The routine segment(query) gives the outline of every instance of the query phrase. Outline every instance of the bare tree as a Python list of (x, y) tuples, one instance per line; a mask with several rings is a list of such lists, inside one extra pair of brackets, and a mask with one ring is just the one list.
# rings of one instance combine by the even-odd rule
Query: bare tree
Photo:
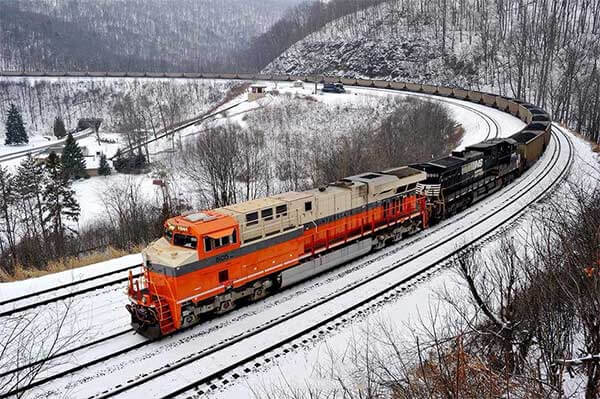
[(232, 204), (237, 201), (236, 176), (240, 169), (240, 129), (239, 125), (228, 124), (228, 125), (209, 128), (199, 133), (194, 143), (183, 150), (183, 169), (182, 173), (190, 179), (196, 187), (196, 191), (199, 197), (215, 208)]
[(73, 316), (70, 302), (61, 302), (60, 306), (55, 311), (22, 313), (4, 318), (0, 326), (0, 395), (11, 395), (11, 397), (22, 398), (27, 394), (31, 383), (65, 361), (57, 355), (72, 347), (85, 332), (80, 329), (75, 329), (71, 323)]
[(268, 173), (269, 161), (266, 149), (266, 140), (264, 131), (254, 127), (250, 127), (239, 133), (240, 149), (239, 160), (238, 164), (240, 169), (236, 179), (244, 184), (245, 188), (245, 200), (248, 201), (256, 198), (261, 195), (269, 195), (265, 189), (266, 181), (269, 177)]

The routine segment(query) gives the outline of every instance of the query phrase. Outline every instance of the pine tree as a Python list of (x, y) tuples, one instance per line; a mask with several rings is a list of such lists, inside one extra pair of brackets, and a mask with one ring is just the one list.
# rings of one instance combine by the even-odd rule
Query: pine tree
[(18, 168), (15, 183), (15, 189), (18, 195), (26, 217), (25, 223), (30, 226), (34, 235), (39, 237), (39, 232), (44, 240), (48, 237), (46, 223), (44, 219), (43, 200), (43, 191), (48, 182), (48, 177), (44, 166), (29, 155), (21, 163)]
[(54, 123), (53, 132), (54, 130), (54, 135), (59, 139), (65, 137), (67, 133), (66, 130), (63, 119), (60, 117), (56, 117)]
[(86, 165), (84, 157), (81, 149), (73, 137), (71, 133), (68, 133), (62, 156), (62, 163), (67, 179), (87, 178)]
[(80, 214), (80, 207), (74, 196), (75, 192), (71, 188), (71, 184), (61, 161), (53, 151), (48, 158), (45, 169), (48, 175), (48, 181), (45, 188), (43, 197), (44, 203), (43, 209), (45, 215), (44, 222), (51, 226), (54, 236), (56, 249), (60, 254), (64, 247), (65, 231), (69, 230), (74, 232), (75, 230), (66, 226), (64, 222), (69, 221), (77, 222)]
[(101, 154), (99, 167), (98, 171), (99, 175), (106, 176), (111, 174), (111, 169), (105, 154)]
[(9, 145), (12, 144), (19, 144), (28, 143), (28, 137), (24, 127), (23, 121), (20, 113), (16, 107), (13, 103), (11, 103), (7, 114), (6, 127), (6, 135), (5, 144)]

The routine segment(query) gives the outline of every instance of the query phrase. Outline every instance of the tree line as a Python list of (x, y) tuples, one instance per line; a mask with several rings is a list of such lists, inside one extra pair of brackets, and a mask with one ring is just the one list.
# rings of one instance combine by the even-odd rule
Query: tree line
[(80, 212), (80, 207), (71, 186), (71, 179), (73, 171), (68, 169), (68, 165), (56, 153), (52, 152), (45, 163), (40, 163), (30, 156), (23, 160), (14, 174), (9, 172), (5, 167), (0, 166), (0, 206), (3, 235), (0, 239), (0, 262), (5, 272), (12, 274), (17, 264), (38, 267), (55, 254), (64, 252), (68, 235), (76, 234), (76, 225)]
[(290, 5), (298, 4), (297, 0), (278, 1), (274, 0), (249, 1), (241, 2), (230, 0), (215, 1), (207, 0), (140, 0), (92, 2), (55, 2), (50, 8), (45, 0), (33, 0), (25, 2), (13, 0), (5, 0), (0, 17), (0, 34), (4, 39), (0, 44), (0, 70), (43, 70), (62, 71), (66, 70), (89, 71), (99, 70), (124, 71), (169, 71), (188, 72), (227, 69), (235, 60), (238, 49), (245, 48), (251, 39), (264, 32), (279, 18)]
[[(59, 80), (19, 78), (11, 79), (0, 79), (0, 103), (7, 104), (14, 103), (21, 113), (23, 121), (29, 131), (50, 134), (57, 115), (65, 126), (76, 126), (79, 119), (93, 117), (103, 119), (102, 124), (105, 128), (122, 133), (132, 121), (123, 121), (124, 117), (135, 116), (135, 124), (139, 125), (138, 121), (145, 121), (145, 129), (158, 131), (168, 126), (204, 112), (223, 99), (226, 91), (236, 85), (228, 81), (201, 81), (183, 80), (173, 81), (146, 79), (63, 79)], [(5, 115), (3, 111), (1, 121), (5, 122)]]

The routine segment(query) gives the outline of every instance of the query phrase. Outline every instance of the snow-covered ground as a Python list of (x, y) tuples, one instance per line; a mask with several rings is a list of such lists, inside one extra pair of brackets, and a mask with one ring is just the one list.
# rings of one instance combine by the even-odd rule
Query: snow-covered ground
[[(372, 275), (376, 271), (385, 269), (395, 262), (417, 254), (432, 244), (467, 227), (487, 214), (495, 207), (510, 202), (512, 195), (520, 189), (516, 184), (473, 207), (462, 214), (408, 240), (358, 260), (317, 278), (308, 281), (260, 302), (206, 322), (191, 329), (66, 376), (34, 391), (50, 398), (66, 394), (70, 397), (86, 397), (151, 372), (168, 364), (175, 364), (181, 359), (230, 339), (238, 334), (254, 328), (313, 301)], [(276, 367), (263, 367), (253, 374), (244, 376), (241, 383), (230, 385), (228, 390), (214, 392), (218, 397), (242, 398), (251, 396), (252, 389), (280, 382), (283, 377), (293, 375), (293, 384), (328, 384), (327, 379), (316, 371), (318, 362), (323, 360), (323, 353), (330, 348), (334, 351), (344, 347), (353, 334), (371, 325), (374, 319), (390, 319), (400, 325), (404, 322), (410, 322), (429, 305), (438, 303), (432, 290), (451, 280), (451, 273), (447, 271), (439, 274), (427, 283), (413, 287), (413, 291), (397, 300), (382, 305), (377, 312), (349, 327), (328, 335), (327, 339), (279, 358)], [(77, 298), (77, 318), (68, 319), (85, 330), (78, 344), (89, 342), (128, 328), (128, 316), (123, 307), (126, 301), (124, 284), (96, 292), (92, 296)], [(0, 300), (23, 294), (118, 268), (128, 263), (139, 264), (139, 255), (128, 257), (76, 270), (25, 281), (0, 285)], [(127, 334), (103, 344), (99, 344), (71, 355), (67, 361), (48, 371), (52, 374), (96, 358), (102, 354), (140, 342), (140, 337)], [(460, 107), (458, 100), (443, 99), (455, 105), (449, 105), (466, 130), (462, 145), (482, 140), (482, 131), (487, 134), (487, 123), (484, 117)], [(504, 113), (481, 106), (467, 103), (497, 121), (501, 129), (498, 135), (507, 136), (522, 127), (522, 122)], [(382, 90), (351, 88), (347, 95), (328, 94), (317, 97), (336, 102), (364, 96), (374, 98), (391, 94)], [(192, 376), (177, 372), (159, 381), (162, 389), (169, 391), (190, 381)], [(581, 142), (575, 141), (579, 159), (594, 163), (591, 151)], [(403, 267), (394, 272), (388, 283), (396, 280), (424, 262), (418, 260), (414, 266)], [(204, 373), (228, 359), (205, 359), (201, 368)], [(523, 183), (543, 166), (541, 161), (523, 179)], [(49, 312), (60, 304), (48, 304), (46, 308)], [(239, 111), (250, 111), (251, 105), (247, 103)], [(261, 343), (272, 342), (273, 337), (263, 337)], [(130, 392), (122, 397), (138, 397), (136, 393)], [(545, 159), (549, 158), (553, 147), (549, 146)], [(366, 295), (369, 291), (360, 289), (360, 295)], [(280, 83), (278, 89), (286, 90)], [(455, 243), (445, 250), (455, 248)]]
[[(163, 126), (158, 121), (161, 110), (166, 119), (170, 121), (169, 113), (174, 112), (176, 120), (184, 120), (200, 114), (222, 101), (227, 90), (239, 83), (226, 80), (204, 80), (141, 78), (96, 78), (80, 77), (74, 78), (26, 77), (0, 77), (0, 104), (14, 103), (21, 112), (26, 130), (31, 140), (37, 136), (52, 135), (53, 121), (58, 116), (62, 117), (68, 130), (76, 127), (80, 118), (103, 118), (102, 130), (113, 131), (119, 123), (120, 115), (114, 110), (124, 103), (138, 112), (150, 112), (156, 119), (156, 125)], [(0, 133), (4, 133), (4, 126), (6, 115), (3, 110), (0, 114)], [(173, 112), (171, 106), (176, 106), (177, 110)]]
[[(302, 302), (308, 303), (314, 299), (335, 291), (345, 284), (349, 284), (373, 273), (373, 267), (382, 268), (389, 267), (390, 262), (417, 253), (432, 240), (439, 239), (445, 235), (452, 234), (462, 226), (466, 226), (481, 216), (471, 214), (471, 210), (465, 214), (434, 228), (439, 232), (427, 237), (419, 235), (409, 241), (403, 242), (385, 251), (371, 255), (319, 278), (307, 282), (266, 300), (203, 324), (190, 330), (92, 367), (58, 380), (52, 385), (62, 392), (68, 392), (75, 397), (84, 396), (95, 391), (97, 387), (110, 387), (127, 378), (134, 378), (145, 369), (151, 371), (163, 362), (176, 361), (190, 352), (192, 347), (197, 351), (268, 321), (276, 315), (280, 315), (298, 308)], [(86, 331), (77, 344), (93, 341), (120, 330), (128, 329), (128, 316), (123, 307), (125, 303), (124, 285), (119, 285), (95, 293), (92, 297), (77, 301), (77, 324), (85, 327)], [(0, 290), (12, 292), (3, 298), (12, 297), (17, 292), (22, 294), (30, 290), (75, 279), (128, 263), (137, 264), (140, 257), (134, 256), (92, 266), (86, 268), (24, 282), (0, 285)], [(70, 361), (51, 371), (53, 373), (96, 358), (103, 353), (140, 342), (138, 336), (124, 335), (117, 340), (111, 340), (109, 346), (103, 345), (94, 346), (82, 353), (76, 353)], [(481, 115), (475, 114), (458, 107), (467, 127), (463, 144), (481, 140), (481, 126), (488, 126)], [(505, 114), (481, 107), (481, 110), (497, 121), (501, 127), (500, 135), (508, 135), (522, 127), (521, 122)], [(377, 96), (387, 95), (384, 91), (373, 90), (351, 89), (364, 95)], [(246, 397), (248, 393), (241, 384), (234, 387), (234, 397)], [(472, 212), (490, 212), (485, 202), (473, 208)], [(344, 96), (334, 95), (322, 95), (341, 102)], [(365, 267), (365, 262), (376, 260), (376, 266)], [(55, 304), (45, 305), (49, 311)], [(177, 386), (169, 383), (166, 388)], [(440, 232), (445, 228), (445, 233)]]

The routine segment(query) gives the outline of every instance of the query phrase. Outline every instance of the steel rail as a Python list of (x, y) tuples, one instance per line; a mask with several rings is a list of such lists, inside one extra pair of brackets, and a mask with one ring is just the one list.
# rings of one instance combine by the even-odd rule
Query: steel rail
[[(74, 297), (93, 291), (106, 287), (128, 281), (129, 277), (125, 277), (109, 281), (104, 283), (76, 291), (71, 292), (53, 297), (37, 302), (32, 303), (1, 312), (0, 313), (0, 318), (9, 316), (27, 310), (32, 309), (55, 302)], [(137, 273), (132, 276), (137, 278), (143, 274)], [(38, 292), (30, 296), (29, 297), (37, 296)], [(77, 285), (82, 283), (76, 283), (68, 286)], [(92, 281), (100, 278), (93, 278), (89, 281)], [(108, 275), (114, 274), (119, 272), (115, 272), (113, 273), (108, 273)], [(48, 290), (51, 291), (57, 290), (55, 288)], [(17, 302), (16, 301), (14, 301), (8, 303)], [(130, 269), (128, 268), (124, 270)]]

